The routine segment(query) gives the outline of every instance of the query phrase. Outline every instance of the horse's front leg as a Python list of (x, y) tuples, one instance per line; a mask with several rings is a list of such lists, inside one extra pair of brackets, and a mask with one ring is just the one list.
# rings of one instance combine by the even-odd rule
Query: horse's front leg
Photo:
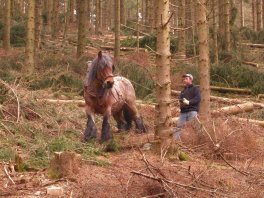
[(103, 118), (102, 128), (101, 139), (101, 143), (102, 143), (112, 138), (112, 135), (110, 131), (110, 126), (109, 121), (111, 114), (111, 106), (109, 106), (106, 111)]
[(91, 139), (96, 139), (97, 134), (97, 130), (94, 119), (94, 113), (91, 108), (90, 106), (86, 106), (87, 121), (86, 128), (84, 132), (84, 140), (87, 141)]

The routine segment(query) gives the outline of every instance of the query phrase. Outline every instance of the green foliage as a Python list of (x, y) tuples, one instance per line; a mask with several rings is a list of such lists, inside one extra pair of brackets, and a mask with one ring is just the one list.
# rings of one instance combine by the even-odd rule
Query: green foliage
[(125, 77), (129, 79), (132, 83), (135, 89), (137, 97), (142, 98), (143, 98), (152, 93), (154, 88), (155, 87), (154, 82), (147, 70), (142, 67), (135, 64), (136, 63), (120, 61), (119, 65), (117, 68), (117, 73), (121, 74), (120, 75)]
[(119, 151), (119, 147), (120, 147), (117, 141), (113, 138), (113, 139), (110, 140), (107, 144), (105, 150), (107, 152), (118, 152)]
[(180, 161), (188, 161), (189, 159), (189, 155), (186, 153), (182, 151), (179, 151), (178, 156)]
[(26, 40), (26, 29), (25, 24), (17, 24), (13, 26), (12, 25), (10, 32), (10, 42), (13, 46), (18, 47), (25, 46)]
[(15, 158), (15, 153), (11, 148), (7, 147), (0, 147), (0, 159), (1, 161), (5, 161), (14, 160)]
[(257, 33), (251, 29), (246, 27), (242, 27), (240, 30), (241, 39), (244, 40), (254, 41), (257, 40)]
[(233, 60), (228, 63), (220, 63), (220, 65), (211, 67), (211, 83), (213, 84), (227, 86), (233, 87), (250, 88), (254, 94), (264, 93), (264, 88), (263, 84), (264, 78), (264, 74), (260, 72), (253, 68), (250, 68), (241, 64), (242, 63), (237, 60)]
[(231, 9), (231, 12), (230, 21), (229, 21), (231, 26), (233, 26), (235, 22), (238, 12), (238, 10), (234, 5)]
[(136, 47), (137, 43), (137, 39), (130, 36), (128, 37), (127, 38), (127, 39), (121, 41), (121, 46), (126, 47)]
[(258, 32), (256, 32), (249, 28), (245, 27), (244, 27), (240, 29), (240, 33), (242, 41), (243, 40), (247, 40), (253, 43), (258, 43), (263, 44), (264, 42), (264, 30), (262, 30)]
[(68, 138), (65, 136), (61, 136), (59, 137), (58, 137), (54, 139), (49, 143), (48, 148), (48, 149), (51, 153), (56, 152), (67, 151), (74, 150), (74, 147), (75, 149), (77, 145), (75, 145), (79, 143), (72, 140), (73, 139)]
[[(144, 47), (146, 48), (147, 46), (153, 49), (154, 50), (156, 50), (156, 37), (155, 35), (151, 35), (149, 36), (144, 36), (142, 39), (141, 38), (139, 43), (140, 47)], [(178, 48), (178, 38), (176, 38), (172, 36), (170, 38), (170, 49), (171, 53), (173, 53), (177, 52)]]
[(260, 43), (264, 44), (264, 30), (260, 30), (262, 31), (258, 32), (257, 39), (258, 37), (258, 43)]

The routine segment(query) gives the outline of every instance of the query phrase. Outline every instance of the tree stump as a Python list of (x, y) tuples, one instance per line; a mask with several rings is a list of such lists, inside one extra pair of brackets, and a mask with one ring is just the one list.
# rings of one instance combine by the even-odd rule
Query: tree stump
[(54, 154), (54, 158), (51, 160), (50, 165), (48, 172), (50, 177), (53, 178), (59, 178), (73, 175), (78, 173), (82, 164), (81, 161), (82, 163), (81, 155), (71, 152), (65, 151), (67, 152), (55, 152)]

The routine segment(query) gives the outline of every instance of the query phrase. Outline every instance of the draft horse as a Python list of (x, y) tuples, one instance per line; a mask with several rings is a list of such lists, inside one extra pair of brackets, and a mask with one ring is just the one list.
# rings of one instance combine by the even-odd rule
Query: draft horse
[(101, 136), (101, 143), (113, 138), (110, 129), (109, 119), (112, 114), (117, 124), (117, 128), (120, 130), (129, 130), (132, 126), (132, 121), (136, 122), (135, 123), (137, 133), (142, 133), (146, 132), (142, 119), (140, 116), (136, 107), (136, 98), (135, 91), (131, 82), (127, 79), (123, 77), (113, 75), (114, 70), (114, 66), (112, 58), (108, 54), (104, 54), (100, 51), (97, 57), (93, 60), (88, 69), (88, 71), (84, 86), (84, 90), (85, 108), (87, 116), (87, 121), (86, 128), (84, 132), (84, 140), (87, 141), (97, 137), (97, 130), (94, 118), (94, 114), (99, 114), (103, 115), (102, 129)]

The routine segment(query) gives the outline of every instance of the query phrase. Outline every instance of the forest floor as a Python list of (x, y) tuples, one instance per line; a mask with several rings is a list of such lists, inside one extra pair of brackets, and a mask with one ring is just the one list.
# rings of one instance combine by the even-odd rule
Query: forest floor
[[(136, 134), (133, 128), (129, 133), (125, 132), (117, 133), (115, 126), (110, 127), (118, 144), (118, 152), (104, 152), (105, 145), (94, 142), (91, 147), (81, 142), (83, 130), (86, 120), (84, 110), (75, 104), (53, 104), (37, 101), (37, 99), (83, 99), (79, 96), (64, 95), (59, 92), (55, 94), (51, 89), (34, 91), (30, 91), (25, 87), (17, 86), (16, 89), (19, 94), (21, 117), (20, 121), (16, 123), (17, 102), (14, 97), (2, 105), (5, 118), (0, 121), (1, 127), (0, 157), (4, 156), (5, 147), (11, 147), (22, 160), (39, 157), (39, 163), (44, 163), (44, 168), (35, 167), (31, 163), (24, 171), (19, 171), (17, 167), (18, 163), (17, 157), (12, 160), (0, 162), (0, 197), (53, 197), (46, 192), (52, 186), (60, 187), (64, 191), (60, 197), (170, 197), (264, 197), (264, 138), (263, 127), (247, 122), (239, 122), (231, 116), (221, 115), (213, 118), (211, 122), (202, 126), (194, 122), (189, 123), (183, 132), (182, 142), (169, 141), (170, 148), (163, 151), (161, 156), (154, 139), (154, 127), (155, 111), (152, 105), (143, 105), (138, 108), (148, 130), (147, 134)], [(49, 174), (48, 169), (49, 160), (53, 157), (51, 152), (47, 153), (46, 148), (50, 151), (57, 151), (58, 147), (67, 150), (75, 150), (83, 155), (82, 165), (76, 173), (63, 178), (52, 179)], [(151, 59), (148, 54), (141, 53), (140, 55), (129, 53), (123, 58), (147, 67), (149, 63), (145, 60)], [(249, 118), (259, 117), (263, 110), (257, 109), (252, 112), (239, 113), (238, 117)], [(257, 98), (231, 94), (231, 98), (242, 98), (248, 101), (256, 101)], [(214, 101), (211, 105), (213, 109), (230, 105)], [(172, 112), (174, 118), (179, 115), (178, 104), (176, 103)], [(174, 85), (179, 83), (179, 76), (173, 76), (174, 82), (173, 89), (179, 88)], [(87, 52), (92, 57), (96, 55), (96, 47), (94, 52), (90, 48)], [(97, 116), (96, 122), (99, 127), (102, 121), (101, 117)], [(264, 103), (263, 98), (256, 102)]]

